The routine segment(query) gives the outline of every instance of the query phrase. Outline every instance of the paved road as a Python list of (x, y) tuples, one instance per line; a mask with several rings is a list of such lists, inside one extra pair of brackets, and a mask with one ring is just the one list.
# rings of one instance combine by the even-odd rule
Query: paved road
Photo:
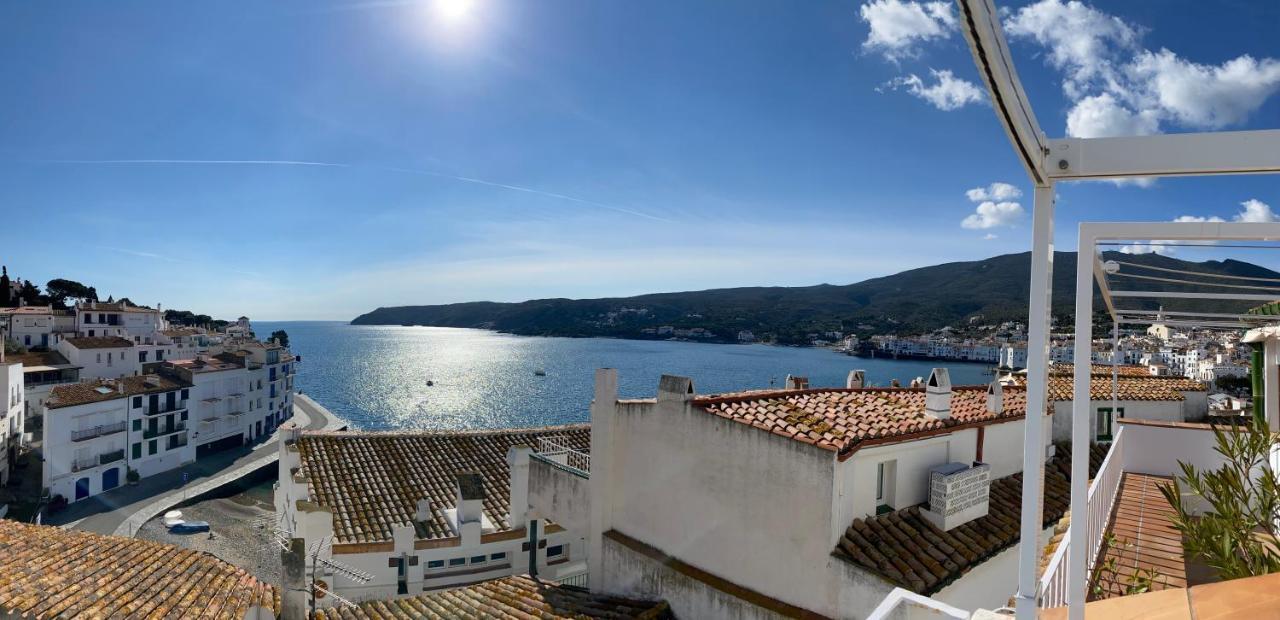
[[(278, 440), (283, 428), (261, 443), (216, 453), (179, 468), (142, 479), (137, 485), (127, 485), (73, 504), (63, 511), (50, 516), (46, 523), (106, 534), (133, 536), (146, 521), (178, 504), (237, 480), (262, 468), (274, 465), (279, 459)], [(295, 415), (291, 421), (308, 430), (334, 430), (345, 427), (345, 423), (307, 396), (298, 393), (295, 397)]]

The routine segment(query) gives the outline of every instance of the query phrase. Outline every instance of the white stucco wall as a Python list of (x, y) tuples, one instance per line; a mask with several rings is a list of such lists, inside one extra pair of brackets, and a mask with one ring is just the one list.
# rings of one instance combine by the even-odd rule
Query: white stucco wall
[[(654, 402), (625, 402), (617, 404), (610, 446), (598, 446), (593, 434), (593, 460), (611, 455), (613, 478), (612, 528), (699, 568), (776, 599), (810, 608), (828, 609), (833, 605), (823, 579), (809, 579), (823, 566), (833, 548), (830, 539), (835, 453), (697, 410), (676, 397)], [(593, 461), (593, 476), (599, 470)]]
[[(1118, 401), (1117, 407), (1124, 409), (1124, 417), (1129, 418), (1147, 420), (1177, 422), (1184, 421), (1184, 401)], [(1057, 401), (1052, 404), (1054, 408), (1053, 423), (1053, 441), (1058, 442), (1071, 442), (1072, 403), (1068, 401)], [(1111, 401), (1092, 401), (1090, 412), (1090, 438), (1097, 438), (1098, 408), (1111, 408)], [(1119, 430), (1118, 415), (1113, 413), (1112, 422), (1112, 437)], [(1207, 411), (1207, 400), (1201, 397), (1199, 405)]]
[(530, 509), (530, 518), (545, 518), (557, 523), (567, 529), (582, 534), (585, 542), (585, 534), (589, 529), (590, 499), (587, 479), (572, 473), (564, 471), (537, 459), (530, 459), (529, 470), (529, 489), (528, 502)]

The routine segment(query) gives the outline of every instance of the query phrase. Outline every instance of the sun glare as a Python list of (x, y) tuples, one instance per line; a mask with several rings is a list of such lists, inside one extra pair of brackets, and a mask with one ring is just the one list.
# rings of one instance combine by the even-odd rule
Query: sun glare
[(434, 0), (434, 9), (437, 15), (449, 22), (456, 22), (465, 19), (472, 11), (474, 4), (474, 0)]

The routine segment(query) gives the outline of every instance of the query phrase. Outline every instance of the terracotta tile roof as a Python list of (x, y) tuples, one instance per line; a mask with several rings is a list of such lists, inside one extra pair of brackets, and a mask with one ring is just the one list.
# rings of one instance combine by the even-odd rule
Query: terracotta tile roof
[[(1022, 477), (1019, 473), (991, 482), (988, 515), (945, 531), (934, 526), (919, 513), (923, 504), (880, 515), (855, 520), (842, 537), (833, 553), (837, 557), (872, 573), (895, 585), (926, 595), (934, 594), (983, 562), (1019, 542)], [(1058, 446), (1058, 456), (1046, 465), (1044, 483), (1043, 523), (1045, 527), (1058, 521), (1070, 507), (1070, 463), (1068, 446)], [(1096, 472), (1106, 454), (1107, 446), (1092, 445), (1090, 456), (1090, 475)]]
[[(1119, 376), (1116, 381), (1118, 401), (1180, 401), (1185, 400), (1184, 392), (1207, 392), (1207, 387), (1203, 383), (1189, 379), (1176, 377), (1161, 377), (1148, 375), (1144, 377), (1128, 376)], [(1052, 402), (1069, 401), (1074, 398), (1074, 380), (1073, 376), (1051, 375), (1049, 379), (1048, 400)], [(1111, 400), (1112, 380), (1108, 377), (1094, 377), (1090, 382), (1090, 399), (1096, 401)]]
[(0, 308), (0, 314), (7, 314), (11, 315), (22, 314), (32, 315), (45, 314), (53, 314), (52, 306), (28, 306), (5, 308)]
[(133, 346), (133, 342), (122, 337), (114, 336), (109, 337), (71, 337), (64, 340), (79, 349), (120, 348)]
[(884, 440), (957, 426), (1008, 420), (1025, 415), (1025, 390), (1017, 386), (1005, 386), (1003, 395), (1004, 411), (999, 415), (986, 411), (986, 386), (953, 386), (950, 419), (943, 421), (925, 413), (925, 388), (877, 388), (756, 391), (738, 394), (695, 398), (692, 404), (710, 413), (829, 450), (845, 453), (870, 440)]
[[(456, 506), (458, 472), (478, 472), (483, 479), (485, 515), (500, 530), (508, 530), (509, 474), (507, 451), (514, 445), (536, 446), (538, 437), (556, 437), (573, 449), (589, 452), (590, 426), (583, 425), (490, 431), (448, 432), (304, 432), (296, 443), (301, 459), (301, 473), (306, 476), (311, 501), (332, 511), (335, 540), (340, 543), (390, 541), (393, 526), (413, 523), (418, 539), (453, 537), (454, 533), (443, 512)], [(419, 499), (430, 499), (432, 516), (424, 522), (413, 521)]]
[(85, 312), (157, 312), (156, 309), (145, 306), (141, 306), (116, 302), (93, 302), (92, 305), (87, 303), (76, 305), (77, 310)]
[(580, 588), (542, 583), (525, 576), (514, 576), (463, 587), (392, 600), (363, 602), (355, 606), (344, 606), (318, 611), (314, 617), (320, 620), (376, 620), (433, 618), (556, 619), (601, 618), (606, 619), (663, 619), (674, 618), (666, 602), (647, 602), (594, 594)]
[[(106, 401), (138, 395), (171, 391), (192, 386), (184, 382), (176, 380), (172, 377), (154, 374), (122, 378), (121, 380), (98, 380), (58, 385), (52, 389), (45, 404), (51, 409)], [(105, 388), (110, 391), (103, 392), (98, 389)]]
[(278, 612), (279, 604), (275, 588), (254, 578), (247, 572), (209, 554), (150, 541), (0, 520), (0, 609), (7, 615), (42, 618), (192, 617), (242, 619), (249, 608), (259, 606)]
[[(1116, 365), (1117, 376), (1147, 377), (1152, 376), (1147, 366), (1138, 365)], [(1074, 372), (1074, 364), (1070, 363), (1055, 363), (1050, 366), (1050, 374), (1072, 375)], [(1110, 377), (1112, 373), (1112, 365), (1095, 363), (1091, 365), (1091, 374), (1096, 375), (1104, 375)]]
[(186, 327), (182, 328), (173, 328), (160, 331), (164, 335), (170, 337), (177, 337), (201, 335), (206, 334), (203, 329), (191, 327)]

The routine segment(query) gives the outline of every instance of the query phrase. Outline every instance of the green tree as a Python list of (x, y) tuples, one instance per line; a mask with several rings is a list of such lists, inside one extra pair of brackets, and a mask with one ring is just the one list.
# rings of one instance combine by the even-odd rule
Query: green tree
[[(1200, 470), (1189, 464), (1179, 461), (1182, 475), (1175, 478), (1172, 485), (1163, 485), (1161, 490), (1170, 506), (1175, 510), (1174, 525), (1183, 535), (1185, 549), (1211, 566), (1226, 580), (1280, 571), (1280, 532), (1276, 526), (1280, 516), (1280, 481), (1268, 466), (1268, 458), (1272, 450), (1280, 447), (1280, 435), (1272, 436), (1264, 418), (1255, 415), (1250, 425), (1244, 427), (1214, 428), (1217, 452), (1227, 461), (1217, 470)], [(1198, 517), (1191, 514), (1183, 504), (1184, 485), (1187, 490), (1203, 499), (1208, 505), (1208, 512)]]
[(270, 339), (277, 340), (282, 346), (289, 347), (289, 338), (287, 332), (284, 330), (276, 330), (271, 333)]
[(46, 290), (49, 300), (57, 306), (64, 307), (68, 298), (92, 301), (98, 301), (96, 290), (79, 282), (60, 278), (49, 281), (46, 285)]
[(38, 288), (27, 279), (23, 284), (22, 288), (19, 294), (20, 299), (24, 301), (28, 305), (37, 305), (42, 301), (42, 297)]
[(0, 267), (0, 307), (12, 307), (14, 304), (11, 294), (11, 281), (7, 273), (7, 267)]

